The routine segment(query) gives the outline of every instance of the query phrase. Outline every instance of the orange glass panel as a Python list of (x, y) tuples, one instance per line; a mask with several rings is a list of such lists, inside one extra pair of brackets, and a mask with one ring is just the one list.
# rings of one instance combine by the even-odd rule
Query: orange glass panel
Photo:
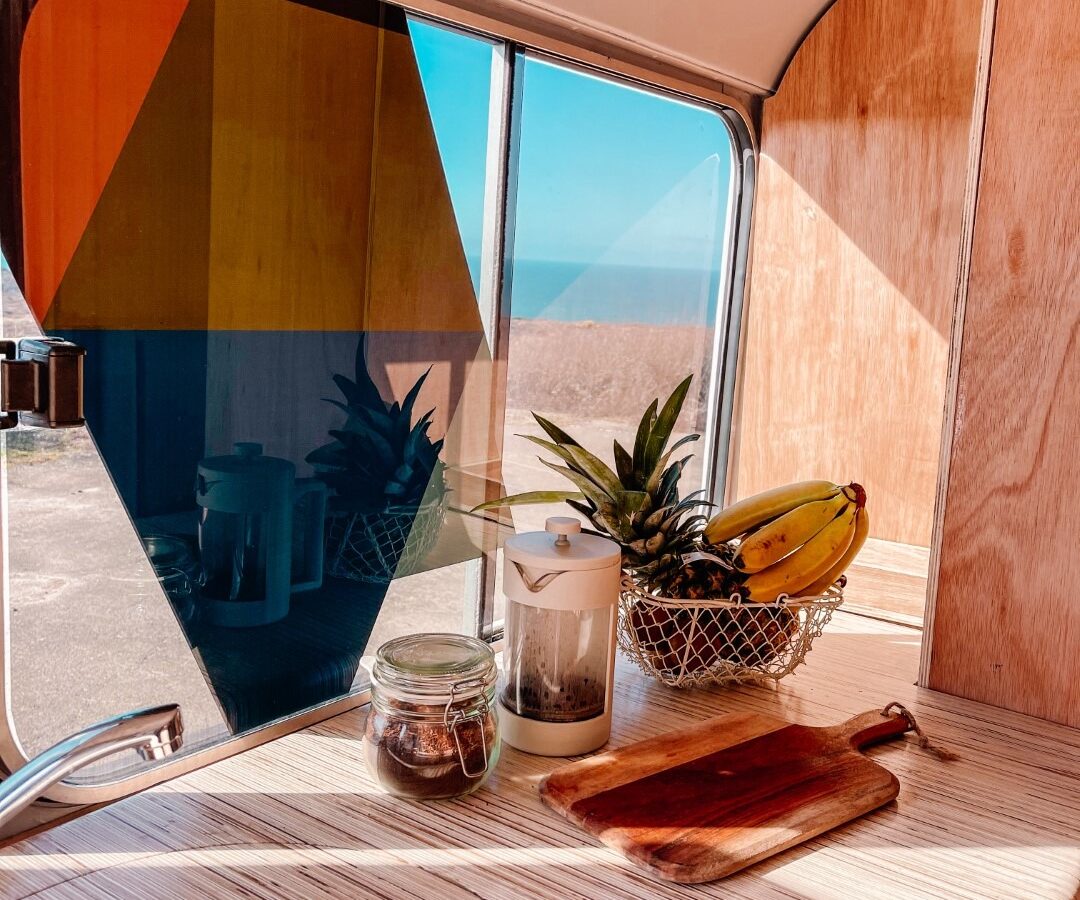
[(189, 0), (40, 0), (30, 19), (23, 44), (21, 70), (22, 181), (24, 201), (24, 246), (33, 249), (26, 257), (26, 296), (39, 322), (44, 318)]

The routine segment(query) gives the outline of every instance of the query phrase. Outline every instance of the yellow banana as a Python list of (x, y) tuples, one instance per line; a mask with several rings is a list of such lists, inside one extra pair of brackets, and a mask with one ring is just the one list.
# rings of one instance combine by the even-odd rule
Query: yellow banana
[(746, 573), (755, 573), (769, 567), (800, 547), (832, 521), (850, 501), (844, 490), (831, 499), (805, 503), (753, 531), (741, 544), (734, 562), (735, 568)]
[(718, 544), (743, 534), (761, 524), (784, 514), (806, 503), (832, 498), (841, 490), (840, 486), (828, 481), (816, 480), (795, 483), (776, 488), (745, 498), (717, 513), (706, 526), (704, 536), (708, 544)]
[(865, 542), (869, 532), (869, 515), (865, 507), (857, 511), (856, 518), (856, 525), (853, 538), (847, 550), (837, 563), (822, 577), (801, 591), (801, 595), (809, 597), (822, 595), (843, 574), (855, 558)]
[(840, 514), (800, 548), (768, 568), (749, 576), (744, 583), (753, 602), (772, 602), (782, 594), (794, 596), (826, 574), (844, 554), (852, 542), (855, 530), (857, 505), (850, 502)]

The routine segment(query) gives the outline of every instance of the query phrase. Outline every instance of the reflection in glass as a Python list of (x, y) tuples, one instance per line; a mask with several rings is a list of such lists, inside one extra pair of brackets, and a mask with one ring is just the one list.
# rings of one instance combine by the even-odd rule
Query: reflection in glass
[(326, 565), (331, 575), (364, 582), (389, 583), (394, 577), (416, 569), (433, 546), (442, 524), (447, 493), (445, 464), (440, 457), (445, 441), (432, 439), (429, 432), (436, 409), (414, 417), (414, 406), (430, 372), (421, 375), (400, 403), (384, 401), (367, 369), (364, 337), (360, 338), (353, 381), (339, 373), (334, 378), (345, 399), (327, 401), (346, 414), (346, 422), (329, 432), (333, 440), (308, 454), (306, 460), (315, 467), (319, 477), (332, 491)]
[[(24, 108), (23, 155), (80, 187), (22, 185), (29, 220), (84, 221), (80, 234), (36, 232), (25, 241), (29, 307), (45, 329), (87, 347), (85, 412), (100, 458), (86, 432), (8, 434), (10, 574), (16, 725), (29, 752), (97, 718), (149, 703), (180, 701), (198, 746), (333, 699), (367, 683), (361, 662), (375, 642), (416, 630), (461, 630), (474, 595), (472, 563), (493, 540), (493, 526), (463, 512), (485, 498), (486, 483), (469, 469), (487, 464), (493, 440), (491, 355), (477, 301), (477, 266), (484, 213), (493, 44), (407, 19), (402, 10), (360, 2), (341, 15), (285, 0), (257, 4), (188, 4), (155, 66), (123, 141), (106, 147), (100, 122), (56, 136), (60, 123)], [(23, 77), (40, 77), (52, 37), (31, 34), (23, 49)], [(81, 209), (89, 161), (109, 162), (93, 203)], [(69, 75), (89, 85), (102, 76), (94, 58), (73, 55)], [(34, 333), (25, 310), (21, 322), (4, 313), (7, 334)], [(56, 516), (33, 494), (47, 481)], [(116, 109), (101, 78), (101, 109)], [(63, 579), (71, 597), (41, 587)], [(26, 468), (15, 467), (13, 448), (24, 447)]]
[[(191, 558), (185, 546), (151, 546), (153, 563), (163, 568), (154, 572), (86, 429), (45, 430), (21, 427), (0, 433), (5, 490), (6, 593), (10, 632), (11, 716), (24, 752), (32, 757), (79, 727), (137, 708), (173, 701), (182, 704), (188, 747), (203, 746), (225, 731), (222, 715), (158, 586), (159, 579), (171, 589), (177, 614), (190, 620), (194, 610), (190, 594)], [(3, 335), (24, 336), (40, 333), (7, 266), (3, 270)], [(135, 762), (119, 756), (80, 772), (82, 778)]]

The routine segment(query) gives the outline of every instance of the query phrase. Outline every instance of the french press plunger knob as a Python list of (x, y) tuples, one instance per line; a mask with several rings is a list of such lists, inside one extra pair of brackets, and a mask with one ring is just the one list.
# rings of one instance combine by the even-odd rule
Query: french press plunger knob
[(546, 519), (545, 530), (556, 535), (555, 547), (569, 546), (569, 535), (581, 533), (581, 524), (579, 520), (573, 517), (555, 516)]

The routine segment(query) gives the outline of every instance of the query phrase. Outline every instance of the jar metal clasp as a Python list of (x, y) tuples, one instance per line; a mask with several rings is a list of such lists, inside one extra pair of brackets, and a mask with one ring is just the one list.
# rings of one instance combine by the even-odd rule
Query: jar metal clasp
[[(480, 702), (475, 711), (467, 714), (458, 709), (451, 709), (459, 692), (477, 688), (483, 689), (485, 683), (483, 678), (474, 678), (456, 682), (451, 685), (449, 699), (444, 709), (443, 723), (449, 733), (453, 738), (463, 773), (469, 778), (480, 778), (488, 771), (489, 759), (484, 722), (490, 711), (486, 698), (481, 693)], [(483, 768), (476, 772), (469, 771), (458, 730), (458, 725), (475, 720), (480, 733), (480, 739), (484, 762)]]

